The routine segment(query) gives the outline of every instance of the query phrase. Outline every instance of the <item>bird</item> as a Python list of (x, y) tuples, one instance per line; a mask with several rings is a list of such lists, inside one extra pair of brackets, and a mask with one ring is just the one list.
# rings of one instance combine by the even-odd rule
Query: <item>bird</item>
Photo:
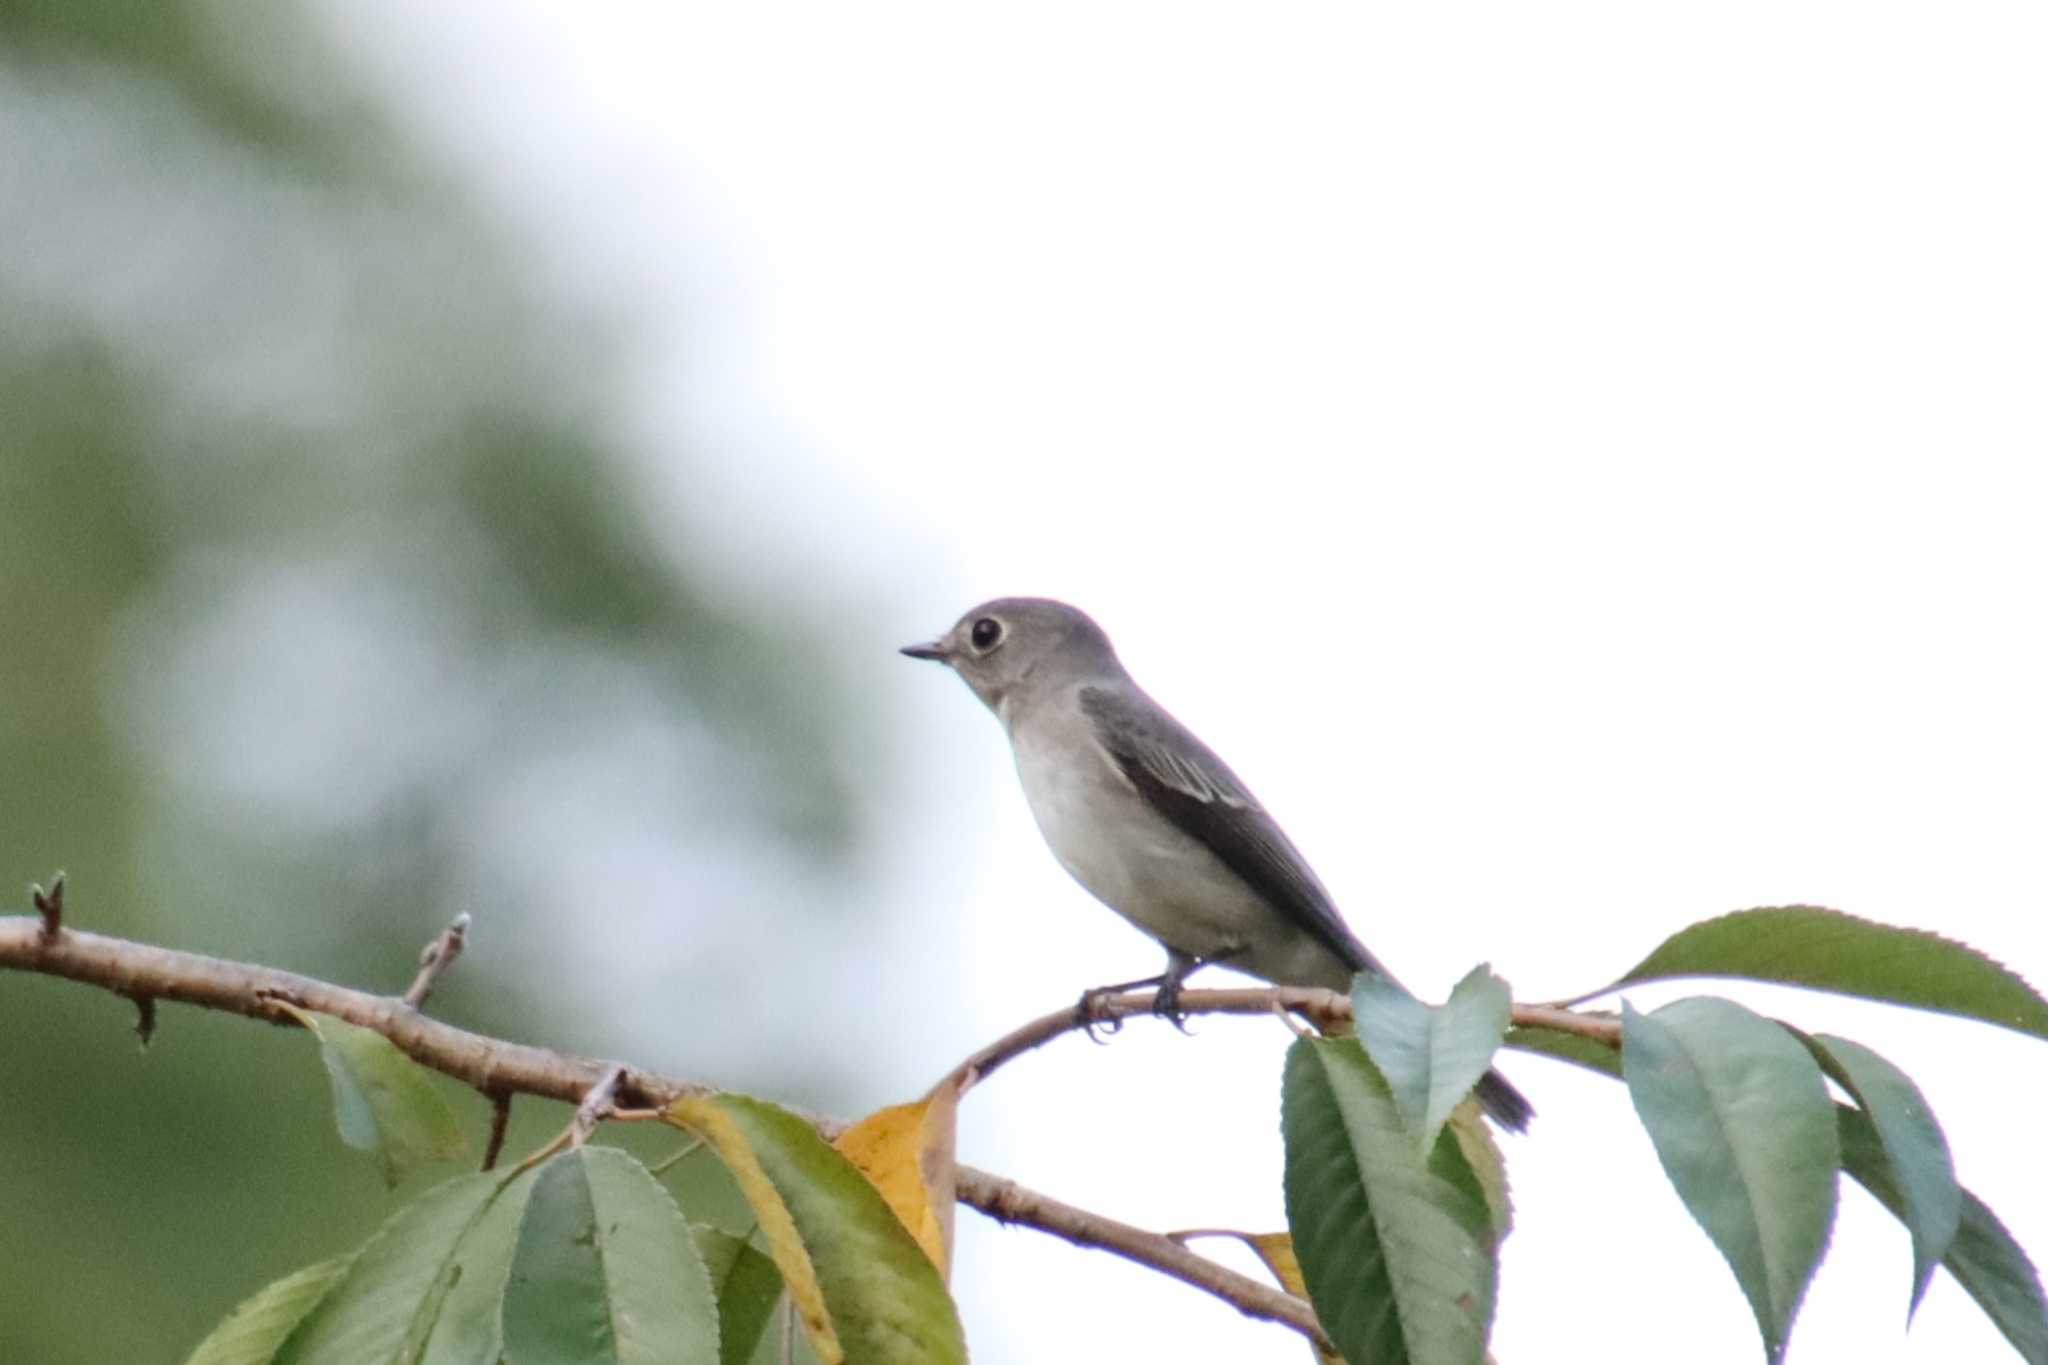
[[(1357, 972), (1397, 980), (1352, 932), (1308, 862), (1249, 789), (1217, 755), (1131, 680), (1104, 631), (1082, 610), (1049, 598), (1003, 597), (976, 605), (934, 640), (902, 647), (900, 654), (949, 666), (1004, 725), (1028, 806), (1055, 859), (1088, 892), (1167, 949), (1168, 965), (1160, 976), (1093, 990), (1083, 995), (1083, 1012), (1101, 993), (1156, 984), (1155, 1011), (1179, 1024), (1181, 983), (1202, 966), (1222, 964), (1273, 984), (1348, 991)], [(1525, 1130), (1533, 1106), (1496, 1070), (1488, 1070), (1473, 1091), (1485, 1111), (1507, 1129)]]

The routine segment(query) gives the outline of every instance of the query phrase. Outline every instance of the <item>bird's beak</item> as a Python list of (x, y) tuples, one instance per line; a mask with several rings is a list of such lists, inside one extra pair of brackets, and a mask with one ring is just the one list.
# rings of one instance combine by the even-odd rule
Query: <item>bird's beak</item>
[(948, 653), (940, 641), (935, 640), (930, 642), (908, 645), (901, 648), (899, 652), (904, 655), (916, 659), (946, 662), (949, 658)]

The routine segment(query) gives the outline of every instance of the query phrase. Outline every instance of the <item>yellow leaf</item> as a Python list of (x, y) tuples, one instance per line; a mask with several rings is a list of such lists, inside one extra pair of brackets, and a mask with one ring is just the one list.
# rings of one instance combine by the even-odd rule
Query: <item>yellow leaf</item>
[(1468, 1099), (1460, 1104), (1451, 1117), (1449, 1127), (1479, 1183), (1488, 1211), (1496, 1244), (1512, 1230), (1513, 1210), (1504, 1159), (1493, 1131), (1482, 1119), (1477, 1103)]
[(1308, 1294), (1298, 1260), (1292, 1247), (1291, 1235), (1285, 1233), (1243, 1234), (1243, 1240), (1261, 1259), (1283, 1288), (1295, 1296), (1306, 1299)]
[[(1307, 1301), (1309, 1296), (1298, 1260), (1294, 1251), (1290, 1234), (1284, 1232), (1253, 1234), (1219, 1229), (1197, 1233), (1173, 1234), (1177, 1240), (1198, 1235), (1229, 1236), (1241, 1241), (1258, 1256), (1283, 1289), (1297, 1297)], [(1342, 1357), (1334, 1353), (1315, 1350), (1320, 1365), (1345, 1365)]]
[(788, 1209), (740, 1129), (710, 1096), (687, 1096), (672, 1103), (665, 1112), (667, 1120), (697, 1133), (717, 1151), (758, 1219), (770, 1252), (804, 1326), (808, 1340), (822, 1365), (843, 1365), (845, 1358), (814, 1267)]
[(887, 1107), (860, 1120), (836, 1139), (833, 1145), (867, 1177), (943, 1276), (949, 1275), (956, 1179), (955, 1120), (958, 1099), (967, 1084), (951, 1075), (920, 1101)]

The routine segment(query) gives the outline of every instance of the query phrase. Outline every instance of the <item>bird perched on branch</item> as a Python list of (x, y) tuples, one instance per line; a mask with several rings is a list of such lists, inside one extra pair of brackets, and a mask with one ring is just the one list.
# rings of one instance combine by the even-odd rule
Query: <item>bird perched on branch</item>
[[(1169, 956), (1164, 974), (1125, 986), (1157, 985), (1156, 1011), (1178, 1022), (1180, 985), (1196, 969), (1217, 962), (1275, 984), (1348, 990), (1355, 972), (1393, 978), (1339, 916), (1328, 893), (1287, 836), (1223, 761), (1146, 694), (1126, 673), (1105, 633), (1083, 611), (1047, 598), (1001, 598), (974, 607), (940, 638), (902, 648), (906, 656), (946, 663), (1001, 720), (1009, 736), (1021, 784), (1041, 833), (1062, 866), (1093, 895), (1163, 945)], [(1497, 1071), (1488, 1071), (1474, 1091), (1485, 1110), (1507, 1128), (1522, 1130), (1533, 1113), (1526, 1099)]]

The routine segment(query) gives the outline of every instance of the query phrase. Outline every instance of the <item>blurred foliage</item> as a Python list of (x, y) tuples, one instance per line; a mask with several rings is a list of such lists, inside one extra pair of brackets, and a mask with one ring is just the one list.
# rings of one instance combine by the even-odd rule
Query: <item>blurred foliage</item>
[[(609, 326), (540, 289), (448, 168), (434, 164), (354, 81), (308, 14), (278, 3), (0, 3), (0, 483), (0, 880), (18, 888), (64, 867), (75, 925), (273, 963), (372, 988), (402, 989), (418, 946), (459, 910), (478, 912), (473, 951), (443, 987), (436, 1009), (466, 1025), (564, 1045), (603, 1034), (607, 961), (715, 992), (744, 989), (715, 907), (646, 907), (670, 918), (677, 947), (613, 946), (580, 930), (640, 892), (672, 890), (673, 867), (628, 886), (584, 880), (626, 824), (713, 887), (846, 874), (855, 830), (831, 667), (804, 648), (804, 624), (709, 589), (683, 527), (652, 527), (605, 416)], [(0, 1361), (177, 1361), (242, 1296), (283, 1273), (357, 1243), (404, 1198), (338, 1145), (311, 1039), (166, 1005), (158, 1042), (139, 1054), (121, 1002), (62, 982), (0, 975), (0, 1262), (9, 1268)], [(514, 1147), (563, 1121), (529, 1103), (516, 1111)], [(482, 1105), (450, 1088), (479, 1145)]]

